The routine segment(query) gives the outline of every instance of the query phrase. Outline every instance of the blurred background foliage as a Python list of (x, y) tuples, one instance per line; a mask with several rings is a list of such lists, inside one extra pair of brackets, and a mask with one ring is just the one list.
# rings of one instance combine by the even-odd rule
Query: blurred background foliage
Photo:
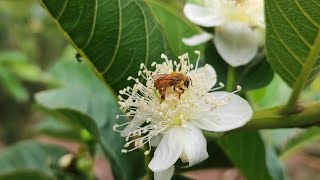
[[(34, 103), (34, 95), (38, 92), (56, 87), (67, 86), (72, 87), (74, 91), (82, 91), (83, 77), (69, 76), (65, 71), (73, 71), (69, 66), (77, 66), (77, 62), (83, 66), (87, 66), (82, 62), (78, 62), (75, 57), (76, 51), (72, 48), (56, 25), (35, 0), (0, 0), (0, 108), (0, 155), (13, 156), (25, 153), (18, 150), (17, 146), (26, 148), (26, 152), (45, 146), (38, 143), (43, 136), (71, 140), (81, 145), (76, 152), (78, 157), (88, 159), (93, 158), (84, 154), (92, 151), (86, 148), (93, 146), (88, 144), (93, 143), (92, 138), (84, 128), (79, 124), (57, 115)], [(320, 179), (320, 129), (316, 127), (309, 129), (293, 129), (263, 130), (262, 133), (266, 143), (275, 148), (284, 165), (288, 175), (292, 179)], [(180, 22), (172, 21), (172, 17), (177, 10), (181, 10), (184, 1), (177, 3), (167, 0), (160, 3), (148, 0), (150, 4), (154, 4), (152, 9), (157, 15), (157, 20), (166, 27), (164, 31), (168, 39), (174, 46), (173, 50), (180, 54), (184, 51), (190, 51), (194, 48), (187, 47), (174, 36), (177, 29), (172, 27), (179, 23), (180, 30), (190, 27), (190, 32), (181, 33), (194, 34), (199, 31), (199, 28), (189, 23), (183, 18)], [(283, 82), (279, 76), (275, 75), (271, 83), (264, 88), (249, 91), (247, 95), (255, 109), (259, 109), (281, 105), (286, 102), (290, 93), (290, 88)], [(320, 101), (320, 77), (311, 86), (307, 87), (301, 99), (305, 102)], [(67, 152), (65, 149), (51, 150), (58, 147), (46, 146), (41, 158), (51, 157), (53, 161), (52, 166), (57, 166), (57, 159)], [(38, 176), (52, 177), (52, 171), (46, 166), (41, 167), (37, 161), (29, 163), (34, 165), (34, 169), (43, 169), (45, 173)], [(78, 174), (85, 174), (87, 178), (92, 176), (91, 172), (81, 171), (81, 166), (84, 166), (79, 159), (77, 165)], [(75, 70), (74, 74), (89, 71), (85, 67), (81, 67), (79, 71)], [(56, 176), (63, 176), (57, 168), (54, 172)], [(104, 123), (98, 121), (98, 132), (104, 128), (99, 126)], [(38, 142), (21, 142), (26, 139), (32, 139)], [(0, 167), (9, 169), (13, 167), (5, 166), (0, 163)], [(112, 141), (102, 140), (106, 146)], [(74, 178), (74, 171), (67, 177)], [(204, 46), (200, 46), (196, 49), (204, 50)], [(45, 139), (44, 143), (49, 143), (51, 139)], [(9, 154), (15, 151), (14, 155)], [(166, 4), (165, 8), (161, 4)], [(81, 68), (86, 69), (81, 72)]]
[(67, 42), (60, 31), (35, 0), (13, 1), (5, 0), (0, 2), (0, 84), (0, 103), (1, 107), (0, 112), (1, 116), (0, 131), (1, 142), (7, 145), (15, 142), (23, 138), (30, 137), (33, 132), (30, 130), (32, 125), (41, 119), (37, 113), (33, 113), (32, 106), (32, 98), (34, 93), (48, 87), (53, 81), (45, 71), (61, 54), (67, 45)]

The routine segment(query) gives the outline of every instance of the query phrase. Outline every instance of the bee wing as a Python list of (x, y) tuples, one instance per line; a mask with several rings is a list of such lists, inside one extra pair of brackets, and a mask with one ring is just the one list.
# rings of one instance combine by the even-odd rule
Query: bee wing
[(161, 88), (173, 86), (178, 83), (181, 79), (181, 77), (172, 75), (170, 74), (161, 74), (153, 76), (155, 79), (155, 84), (154, 84), (157, 89), (161, 89)]
[(154, 80), (161, 79), (159, 78), (164, 79), (170, 76), (170, 74), (157, 74), (159, 75), (154, 75), (152, 76)]

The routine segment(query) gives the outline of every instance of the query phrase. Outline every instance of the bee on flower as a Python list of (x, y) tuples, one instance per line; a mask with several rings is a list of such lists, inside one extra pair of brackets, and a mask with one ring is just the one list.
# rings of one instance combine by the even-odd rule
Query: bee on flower
[(187, 3), (184, 7), (184, 14), (192, 23), (205, 27), (215, 27), (214, 35), (206, 32), (187, 38), (183, 38), (183, 41), (186, 45), (193, 46), (207, 41), (213, 39), (215, 45), (217, 50), (223, 59), (230, 65), (234, 67), (245, 65), (255, 58), (261, 49), (263, 50), (264, 44), (265, 25), (264, 18), (264, 0), (203, 0), (201, 5), (191, 3)]
[[(179, 55), (179, 61), (169, 60), (167, 56), (162, 53), (161, 57), (165, 62), (158, 64), (154, 62), (151, 66), (156, 70), (151, 71), (142, 63), (138, 75), (144, 79), (143, 83), (137, 78), (129, 77), (128, 80), (134, 81), (133, 87), (128, 87), (120, 91), (119, 100), (120, 109), (127, 113), (124, 115), (117, 115), (117, 119), (122, 116), (129, 117), (133, 119), (123, 124), (115, 124), (112, 130), (120, 132), (125, 138), (123, 153), (128, 153), (141, 147), (147, 145), (148, 149), (143, 153), (146, 155), (150, 154), (152, 146), (156, 147), (153, 157), (148, 166), (154, 173), (155, 179), (170, 179), (174, 172), (174, 164), (180, 158), (183, 163), (188, 167), (192, 166), (208, 158), (207, 147), (206, 140), (201, 130), (220, 132), (226, 131), (240, 127), (247, 123), (251, 118), (252, 114), (252, 110), (248, 102), (234, 93), (240, 91), (240, 86), (233, 92), (215, 91), (222, 88), (223, 84), (219, 82), (219, 87), (213, 88), (216, 83), (216, 73), (213, 67), (208, 65), (199, 68), (198, 64), (200, 57), (200, 51), (195, 51), (198, 57), (195, 67), (190, 63), (188, 54)], [(162, 77), (165, 82), (158, 81)], [(176, 77), (177, 74), (181, 75), (182, 78)], [(159, 83), (166, 85), (158, 86)]]

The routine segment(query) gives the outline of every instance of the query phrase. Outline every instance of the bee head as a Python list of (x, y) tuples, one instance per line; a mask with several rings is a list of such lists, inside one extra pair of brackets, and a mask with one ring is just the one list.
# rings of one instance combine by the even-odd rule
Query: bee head
[(189, 78), (184, 81), (184, 85), (187, 89), (189, 86), (191, 82), (192, 85), (191, 80), (190, 78)]

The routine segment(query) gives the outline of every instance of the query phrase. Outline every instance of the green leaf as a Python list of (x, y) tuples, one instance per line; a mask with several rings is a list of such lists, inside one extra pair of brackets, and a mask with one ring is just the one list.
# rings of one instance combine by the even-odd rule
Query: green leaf
[(182, 12), (182, 7), (184, 6), (179, 6), (179, 1), (166, 2), (166, 3), (156, 0), (148, 0), (147, 2), (162, 28), (168, 40), (170, 46), (176, 55), (180, 55), (184, 53), (188, 52), (190, 57), (191, 62), (195, 61), (198, 55), (194, 54), (194, 50), (198, 50), (203, 53), (204, 48), (204, 44), (199, 45), (191, 47), (186, 45), (182, 42), (182, 38), (190, 37), (196, 34), (199, 34), (203, 31), (199, 27), (191, 23), (184, 18)]
[(306, 85), (308, 85), (313, 81), (320, 69), (320, 60), (319, 56), (320, 48), (320, 1), (318, 0), (307, 1), (301, 0), (271, 0), (265, 1), (266, 13), (266, 44), (268, 60), (269, 60), (272, 67), (291, 87), (297, 88), (301, 88)]
[(267, 108), (278, 106), (285, 104), (289, 98), (291, 90), (283, 81), (278, 75), (275, 75), (272, 81), (269, 85), (264, 88), (252, 91), (249, 91), (248, 94), (250, 101), (256, 110), (258, 109)]
[(320, 128), (318, 127), (313, 127), (308, 129), (307, 129), (297, 134), (288, 140), (288, 141), (282, 149), (281, 152), (281, 158), (284, 158), (282, 159), (289, 157), (289, 155), (295, 152), (305, 145), (310, 143), (315, 142), (320, 139)]
[[(274, 74), (267, 60), (263, 56), (253, 60), (248, 65), (242, 66), (236, 68), (235, 86), (240, 85), (243, 90), (249, 90), (261, 88), (266, 86), (272, 81)], [(206, 63), (211, 64), (214, 68), (216, 70), (218, 82), (222, 82), (222, 83), (226, 84), (228, 71), (228, 65), (222, 58), (217, 51), (213, 43), (209, 42), (206, 46), (205, 53), (205, 59)]]
[(218, 141), (220, 145), (233, 163), (240, 169), (245, 177), (249, 180), (279, 180), (284, 178), (281, 168), (271, 149), (264, 144), (263, 140), (258, 132), (254, 131), (250, 131), (246, 132), (234, 132), (227, 135), (223, 137)]
[(40, 0), (43, 6), (50, 14), (69, 40), (81, 55), (91, 66), (95, 71), (96, 75), (115, 91), (122, 89), (128, 84), (126, 80), (128, 76), (136, 76), (139, 69), (140, 63), (144, 63), (148, 66), (154, 61), (160, 60), (161, 53), (166, 52), (166, 46), (163, 35), (160, 30), (159, 26), (156, 22), (146, 4), (143, 0), (97, 0), (93, 1), (71, 0), (56, 1), (48, 0)]
[(82, 127), (78, 125), (80, 124), (74, 122), (67, 119), (61, 119), (57, 117), (50, 117), (42, 121), (38, 124), (36, 128), (39, 133), (42, 134), (49, 135), (49, 136), (61, 138), (74, 140), (82, 142), (81, 135), (81, 133)]
[(25, 102), (28, 100), (29, 96), (27, 89), (24, 87), (20, 79), (18, 78), (11, 72), (7, 69), (1, 66), (1, 63), (0, 66), (0, 85), (6, 92), (7, 93), (17, 101), (20, 102)]
[[(116, 179), (134, 179), (140, 177), (144, 170), (143, 159), (144, 161), (143, 153), (135, 152), (124, 154), (121, 153), (124, 143), (124, 138), (121, 137), (120, 134), (112, 130), (113, 125), (120, 122), (115, 118), (116, 114), (119, 114), (119, 108), (115, 99), (109, 90), (105, 87), (88, 67), (85, 63), (79, 63), (74, 60), (70, 61), (61, 61), (53, 68), (52, 73), (56, 75), (55, 77), (59, 78), (63, 84), (64, 88), (49, 90), (36, 94), (36, 101), (44, 108), (61, 117), (78, 124), (82, 127), (87, 129), (96, 141), (101, 144), (104, 152), (108, 158), (112, 166), (113, 174)], [(136, 167), (130, 166), (132, 164), (138, 165)]]
[(50, 168), (52, 164), (57, 162), (60, 157), (66, 153), (64, 149), (52, 146), (40, 144), (36, 142), (30, 141), (25, 141), (27, 142), (22, 142), (15, 145), (6, 149), (0, 155), (0, 179), (20, 179), (25, 178), (40, 179), (54, 179), (54, 174), (51, 168)]

